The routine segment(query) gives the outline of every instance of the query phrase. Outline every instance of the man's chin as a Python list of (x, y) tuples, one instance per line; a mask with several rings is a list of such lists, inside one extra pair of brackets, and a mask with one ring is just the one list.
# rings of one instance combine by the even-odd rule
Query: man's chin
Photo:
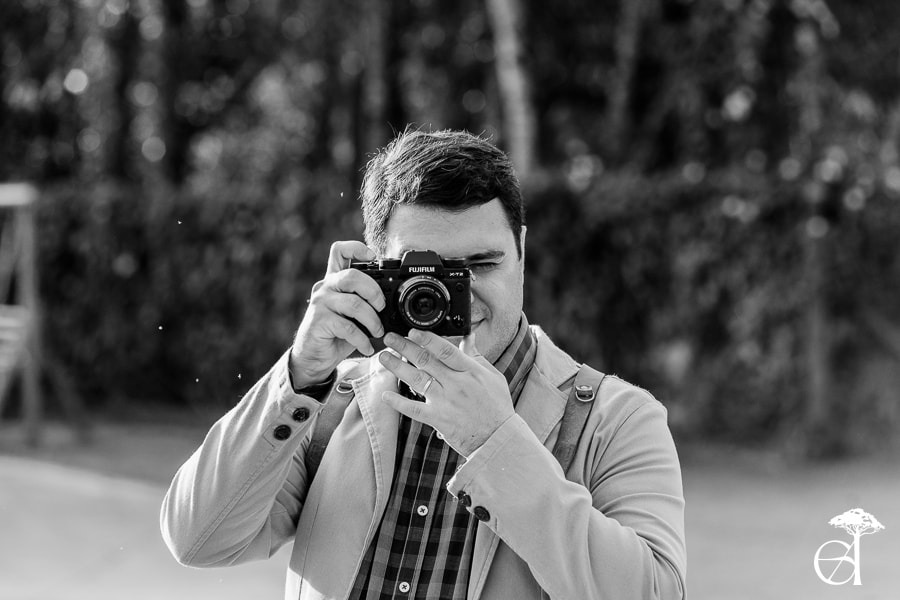
[(463, 339), (463, 337), (461, 336), (448, 336), (444, 339), (447, 339), (449, 341), (454, 345), (458, 347), (460, 346)]
[[(452, 343), (456, 346), (459, 347), (461, 343), (465, 336), (448, 336), (444, 339), (446, 339)], [(479, 321), (471, 325), (471, 332), (476, 333), (478, 329), (483, 323), (483, 321)]]

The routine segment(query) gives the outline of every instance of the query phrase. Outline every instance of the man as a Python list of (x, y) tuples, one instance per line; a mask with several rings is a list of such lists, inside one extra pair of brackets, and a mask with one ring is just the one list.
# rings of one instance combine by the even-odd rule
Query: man
[[(485, 140), (466, 133), (406, 131), (369, 163), (361, 191), (367, 244), (339, 241), (332, 246), (325, 278), (315, 285), (291, 350), (211, 430), (203, 444), (178, 472), (163, 503), (160, 525), (169, 548), (181, 563), (194, 566), (222, 566), (268, 557), (288, 541), (293, 543), (285, 598), (573, 599), (683, 598), (686, 565), (680, 468), (662, 405), (645, 392), (612, 376), (603, 379), (566, 474), (552, 454), (578, 365), (522, 314), (525, 231), (519, 186), (507, 157)], [(471, 334), (460, 340), (413, 329), (406, 337), (385, 333), (379, 315), (386, 302), (378, 284), (363, 270), (348, 268), (350, 261), (402, 256), (408, 250), (433, 250), (443, 257), (464, 258), (471, 271)], [(307, 459), (310, 438), (326, 405), (350, 396), (313, 479)], [(383, 340), (387, 350), (376, 353), (369, 335)], [(360, 360), (345, 360), (355, 351), (365, 356)]]

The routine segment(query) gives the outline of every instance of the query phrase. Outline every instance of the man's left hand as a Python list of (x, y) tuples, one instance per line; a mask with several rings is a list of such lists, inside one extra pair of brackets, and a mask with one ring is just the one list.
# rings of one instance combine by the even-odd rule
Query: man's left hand
[(384, 337), (385, 344), (410, 362), (404, 362), (389, 352), (382, 352), (378, 358), (385, 367), (414, 390), (425, 397), (425, 402), (412, 400), (394, 392), (384, 392), (382, 398), (387, 404), (404, 415), (433, 427), (457, 453), (467, 457), (484, 443), (514, 412), (507, 381), (476, 349), (473, 334), (464, 337), (460, 348), (431, 332), (411, 330), (407, 339), (391, 332)]

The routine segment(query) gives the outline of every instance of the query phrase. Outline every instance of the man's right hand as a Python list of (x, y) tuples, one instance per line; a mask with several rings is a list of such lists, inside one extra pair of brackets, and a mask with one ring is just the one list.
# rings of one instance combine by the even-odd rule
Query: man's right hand
[(370, 276), (359, 270), (349, 268), (350, 260), (365, 261), (375, 260), (376, 255), (360, 241), (341, 241), (332, 244), (325, 278), (313, 286), (308, 308), (298, 329), (290, 354), (290, 368), (294, 386), (299, 389), (325, 380), (339, 363), (355, 349), (368, 356), (374, 353), (368, 334), (360, 325), (377, 338), (385, 335), (378, 313), (385, 308), (385, 298), (378, 284)]

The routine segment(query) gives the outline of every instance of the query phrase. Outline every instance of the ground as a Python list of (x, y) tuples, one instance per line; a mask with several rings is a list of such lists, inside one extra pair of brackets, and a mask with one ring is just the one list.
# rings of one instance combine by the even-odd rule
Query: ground
[[(127, 424), (107, 422), (95, 426), (90, 443), (78, 443), (68, 430), (57, 425), (47, 428), (41, 448), (25, 449), (18, 429), (7, 423), (0, 432), (0, 600), (179, 600), (280, 599), (288, 555), (285, 548), (270, 561), (227, 569), (198, 570), (181, 567), (170, 556), (159, 535), (158, 518), (160, 502), (170, 478), (180, 464), (202, 440), (203, 427), (180, 424)], [(687, 445), (682, 448), (689, 564), (688, 597), (694, 600), (763, 599), (894, 599), (900, 597), (900, 570), (894, 565), (900, 556), (900, 463), (887, 457), (862, 459), (820, 465), (792, 464), (771, 453)], [(848, 534), (827, 524), (831, 518), (859, 505), (885, 525), (885, 530), (862, 538), (860, 562), (863, 586), (830, 586), (817, 579), (812, 560), (820, 545), (830, 540), (851, 541)]]

